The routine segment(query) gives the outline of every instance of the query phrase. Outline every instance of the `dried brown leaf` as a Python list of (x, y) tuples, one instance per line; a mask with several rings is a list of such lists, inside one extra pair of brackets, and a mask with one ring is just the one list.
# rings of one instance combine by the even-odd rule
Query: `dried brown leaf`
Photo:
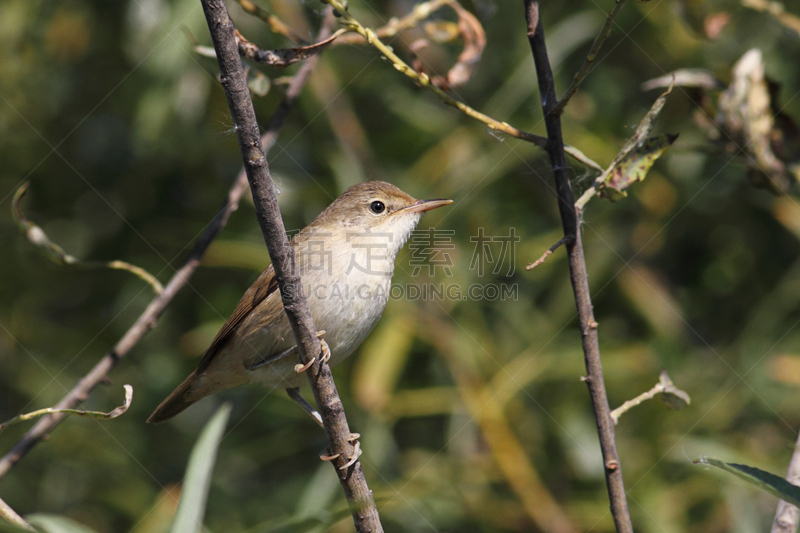
[(250, 42), (246, 39), (237, 31), (236, 34), (240, 55), (241, 55), (253, 61), (278, 68), (283, 68), (295, 63), (306, 59), (321, 52), (325, 49), (341, 34), (341, 30), (329, 38), (323, 41), (310, 45), (302, 47), (270, 50), (265, 50)]

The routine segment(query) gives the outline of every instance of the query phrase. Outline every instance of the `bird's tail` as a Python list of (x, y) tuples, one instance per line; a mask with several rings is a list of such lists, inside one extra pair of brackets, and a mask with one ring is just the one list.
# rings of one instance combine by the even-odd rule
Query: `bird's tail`
[(206, 396), (200, 389), (200, 376), (195, 372), (191, 373), (157, 408), (150, 416), (147, 420), (147, 423), (161, 423), (175, 416), (200, 399)]

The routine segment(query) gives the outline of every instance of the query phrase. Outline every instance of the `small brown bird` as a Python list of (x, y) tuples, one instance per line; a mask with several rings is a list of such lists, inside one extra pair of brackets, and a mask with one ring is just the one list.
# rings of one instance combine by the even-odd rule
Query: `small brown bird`
[[(448, 199), (417, 200), (389, 183), (374, 181), (356, 185), (348, 189), (292, 240), (299, 275), (316, 327), (325, 333), (330, 365), (335, 365), (351, 354), (364, 340), (378, 322), (388, 300), (396, 256), (426, 211), (452, 203)], [(273, 268), (270, 264), (244, 294), (231, 316), (216, 336), (194, 372), (168, 396), (147, 420), (152, 423), (162, 422), (178, 414), (195, 402), (218, 391), (253, 382), (260, 382), (270, 387), (284, 387), (292, 398), (310, 412), (310, 408), (299, 395), (298, 388), (307, 379), (294, 369), (297, 362), (295, 340), (283, 308)]]

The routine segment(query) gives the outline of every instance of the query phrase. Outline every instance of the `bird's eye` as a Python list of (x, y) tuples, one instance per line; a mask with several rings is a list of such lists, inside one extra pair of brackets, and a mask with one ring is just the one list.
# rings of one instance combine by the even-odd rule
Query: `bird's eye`
[(374, 201), (370, 204), (370, 208), (373, 213), (378, 214), (379, 214), (385, 211), (385, 206), (383, 202), (379, 201)]

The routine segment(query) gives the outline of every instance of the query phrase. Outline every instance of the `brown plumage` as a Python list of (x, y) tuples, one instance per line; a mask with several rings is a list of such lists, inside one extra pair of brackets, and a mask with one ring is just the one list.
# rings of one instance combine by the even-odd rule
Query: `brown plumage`
[[(380, 317), (387, 301), (396, 256), (424, 211), (450, 203), (450, 200), (416, 200), (391, 184), (377, 181), (359, 184), (348, 189), (292, 240), (298, 271), (317, 329), (326, 331), (325, 338), (331, 353), (330, 365), (336, 364), (352, 353), (370, 332)], [(217, 391), (256, 381), (272, 387), (296, 388), (306, 379), (294, 372), (295, 357), (289, 357), (288, 352), (296, 343), (283, 309), (273, 268), (270, 264), (242, 297), (233, 313), (216, 336), (197, 367), (159, 406), (147, 421), (153, 423), (162, 422), (180, 413), (193, 403)], [(340, 291), (365, 287), (372, 292), (367, 297), (343, 298)], [(373, 269), (353, 268), (356, 261), (375, 260)], [(318, 268), (320, 249), (330, 261), (327, 270)], [(384, 246), (386, 256), (376, 257), (367, 247)]]

